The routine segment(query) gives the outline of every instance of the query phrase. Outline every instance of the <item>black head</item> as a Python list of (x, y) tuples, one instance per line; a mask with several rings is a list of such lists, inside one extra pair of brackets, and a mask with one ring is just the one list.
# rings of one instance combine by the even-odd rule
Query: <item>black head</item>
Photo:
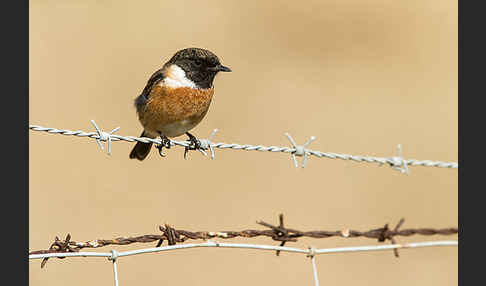
[(213, 86), (213, 82), (215, 75), (219, 72), (231, 72), (231, 69), (222, 65), (221, 64), (217, 56), (208, 50), (197, 48), (187, 48), (177, 52), (164, 66), (168, 66), (175, 64), (184, 70), (186, 77), (194, 82), (199, 88), (209, 88)]

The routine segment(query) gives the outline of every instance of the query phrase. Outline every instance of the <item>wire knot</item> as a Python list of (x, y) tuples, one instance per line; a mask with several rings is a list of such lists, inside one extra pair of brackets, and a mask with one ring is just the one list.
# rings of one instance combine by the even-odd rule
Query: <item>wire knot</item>
[[(218, 130), (219, 129), (214, 129), (209, 136), (208, 139), (199, 139), (199, 142), (202, 149), (207, 150), (209, 149), (211, 154), (211, 159), (214, 159), (214, 150), (212, 146), (211, 145), (211, 141), (214, 136)], [(207, 155), (203, 150), (200, 150), (206, 157)]]
[(111, 257), (108, 257), (108, 260), (115, 262), (117, 260), (118, 256), (118, 252), (115, 250), (111, 250)]
[[(264, 226), (269, 228), (273, 231), (272, 238), (273, 240), (277, 241), (281, 241), (281, 242), (280, 246), (284, 246), (286, 242), (290, 241), (292, 242), (296, 242), (298, 237), (302, 236), (303, 235), (299, 232), (288, 229), (287, 230), (284, 226), (283, 214), (279, 214), (279, 226), (275, 226), (262, 221), (257, 221), (257, 223)], [(275, 255), (279, 256), (281, 250), (277, 250)]]
[(311, 246), (308, 247), (309, 251), (309, 255), (308, 253), (307, 257), (312, 258), (315, 256), (315, 249)]
[(387, 223), (386, 223), (384, 227), (380, 229), (380, 232), (378, 236), (378, 242), (383, 242), (386, 240), (390, 240), (391, 242), (393, 238), (393, 234), (390, 230)]
[(210, 245), (213, 245), (217, 247), (220, 247), (220, 243), (218, 241), (208, 240), (207, 239), (207, 243)]
[[(69, 245), (71, 237), (68, 233), (64, 241), (62, 241), (56, 236), (54, 241), (51, 245), (49, 249), (55, 252), (61, 253), (66, 252), (77, 252), (80, 250), (73, 248)], [(41, 268), (43, 268), (49, 258), (44, 258), (41, 263)], [(65, 257), (59, 257), (57, 258), (62, 259), (67, 258)]]
[(309, 151), (304, 147), (308, 146), (312, 141), (316, 140), (314, 136), (311, 136), (307, 141), (307, 142), (302, 145), (297, 145), (289, 133), (285, 133), (285, 134), (296, 151), (291, 152), (292, 157), (295, 167), (298, 167), (298, 163), (296, 157), (297, 156), (304, 156), (304, 158), (302, 164), (302, 168), (305, 168), (307, 160), (309, 155)]
[(99, 128), (94, 120), (91, 120), (92, 125), (94, 126), (98, 135), (98, 138), (96, 138), (96, 141), (101, 150), (105, 149), (104, 148), (100, 141), (107, 141), (108, 147), (108, 155), (111, 155), (111, 149), (112, 137), (113, 133), (114, 133), (120, 129), (120, 127), (118, 127), (114, 128), (111, 132), (108, 133), (103, 131)]
[(398, 144), (397, 149), (398, 156), (392, 157), (390, 162), (389, 163), (392, 169), (399, 171), (408, 175), (409, 173), (408, 167), (407, 160), (404, 159), (402, 155), (402, 148), (401, 144)]
[[(178, 232), (168, 224), (165, 224), (165, 227), (161, 226), (159, 226), (159, 230), (161, 230), (164, 234), (164, 235), (168, 242), (168, 245), (174, 245), (178, 242), (184, 242), (184, 240), (180, 238), (180, 236)], [(163, 241), (164, 238), (161, 238), (158, 242), (157, 246), (155, 247), (159, 247), (162, 245)]]
[(295, 146), (296, 151), (294, 152), (295, 156), (304, 156), (306, 152), (305, 153), (305, 149), (304, 146)]
[[(377, 238), (378, 238), (378, 242), (383, 242), (387, 240), (391, 240), (391, 244), (396, 244), (396, 239), (395, 241), (394, 236), (398, 234), (399, 229), (402, 225), (404, 222), (404, 218), (402, 218), (393, 230), (393, 231), (389, 229), (388, 224), (387, 224), (382, 228), (376, 230), (379, 231)], [(398, 249), (395, 248), (394, 251), (395, 257), (399, 257)]]

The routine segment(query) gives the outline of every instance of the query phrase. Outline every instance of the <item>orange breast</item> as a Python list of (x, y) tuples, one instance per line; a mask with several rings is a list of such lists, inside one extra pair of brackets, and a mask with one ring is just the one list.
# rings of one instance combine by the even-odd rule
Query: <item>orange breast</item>
[[(174, 88), (158, 85), (153, 87), (144, 110), (139, 113), (139, 118), (142, 124), (147, 131), (157, 133), (167, 126), (178, 125), (179, 121), (191, 128), (198, 124), (205, 116), (209, 108), (214, 92), (214, 88), (206, 89), (195, 89), (188, 87)], [(165, 134), (170, 137), (170, 134)]]

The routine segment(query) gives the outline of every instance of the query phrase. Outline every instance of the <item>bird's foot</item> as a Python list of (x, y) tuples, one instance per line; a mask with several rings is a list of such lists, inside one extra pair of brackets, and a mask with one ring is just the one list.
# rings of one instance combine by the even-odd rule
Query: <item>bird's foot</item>
[(161, 144), (160, 144), (155, 147), (159, 150), (159, 155), (163, 157), (167, 156), (163, 152), (163, 148), (170, 149), (171, 145), (171, 142), (169, 138), (164, 135), (160, 135), (161, 139)]
[(189, 150), (200, 150), (202, 149), (200, 141), (194, 136), (188, 132), (186, 132), (186, 134), (189, 138), (189, 140), (188, 140), (190, 144), (189, 145), (185, 147), (184, 155), (184, 159), (186, 159), (186, 155)]

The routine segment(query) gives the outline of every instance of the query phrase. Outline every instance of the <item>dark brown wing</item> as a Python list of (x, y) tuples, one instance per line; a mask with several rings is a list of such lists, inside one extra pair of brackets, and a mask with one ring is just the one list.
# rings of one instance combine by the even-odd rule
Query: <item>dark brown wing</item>
[(157, 70), (149, 79), (141, 94), (135, 99), (135, 105), (137, 109), (137, 111), (144, 107), (148, 99), (150, 93), (153, 87), (159, 83), (164, 77), (162, 69), (164, 68)]
[(164, 77), (162, 70), (164, 69), (159, 69), (151, 76), (142, 92), (141, 96), (142, 95), (148, 97), (153, 86), (159, 83), (159, 81), (163, 79)]

